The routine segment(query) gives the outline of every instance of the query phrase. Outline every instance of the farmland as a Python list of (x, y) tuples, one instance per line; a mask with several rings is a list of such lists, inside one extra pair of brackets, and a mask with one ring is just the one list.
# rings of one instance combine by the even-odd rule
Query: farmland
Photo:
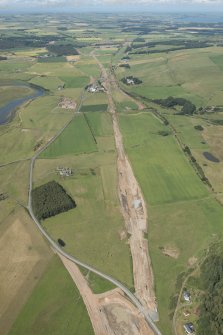
[[(144, 55), (130, 55), (129, 65), (131, 69), (116, 68), (115, 75), (120, 80), (125, 76), (132, 75), (142, 80), (143, 84), (128, 87), (119, 81), (121, 88), (137, 97), (141, 97), (148, 108), (144, 111), (136, 112), (125, 107), (126, 103), (120, 103), (121, 99), (115, 91), (114, 95), (120, 112), (119, 119), (126, 150), (145, 197), (149, 211), (149, 230), (148, 239), (156, 283), (156, 288), (160, 317), (160, 328), (168, 334), (172, 334), (171, 323), (175, 306), (174, 301), (177, 297), (184, 275), (199, 259), (203, 251), (211, 242), (214, 237), (221, 235), (223, 210), (221, 205), (215, 198), (221, 201), (222, 183), (222, 162), (216, 164), (206, 160), (203, 155), (204, 151), (212, 152), (216, 157), (221, 157), (222, 151), (219, 146), (221, 142), (221, 126), (215, 126), (211, 120), (221, 119), (222, 115), (218, 112), (211, 114), (206, 113), (190, 116), (176, 115), (176, 109), (158, 107), (152, 100), (166, 98), (170, 96), (185, 98), (194, 103), (198, 108), (213, 105), (222, 105), (220, 93), (222, 82), (222, 75), (220, 71), (222, 50), (218, 48), (208, 48), (208, 50), (201, 50), (197, 53), (193, 50), (171, 52), (166, 54), (162, 53), (152, 54), (145, 60)], [(214, 193), (211, 193), (198, 177), (179, 144), (189, 146), (194, 156), (213, 185)], [(157, 117), (156, 110), (170, 123), (165, 126)], [(200, 132), (194, 128), (200, 124), (204, 130)], [(177, 328), (182, 331), (182, 324)]]
[(47, 158), (53, 158), (61, 155), (72, 154), (72, 153), (76, 154), (84, 152), (88, 153), (96, 150), (96, 146), (95, 142), (88, 125), (83, 115), (78, 115), (70, 124), (60, 137), (42, 154), (42, 157)]
[(60, 261), (54, 256), (49, 265), (47, 270), (44, 274), (35, 288), (27, 303), (20, 313), (9, 334), (14, 335), (23, 333), (40, 334), (51, 334), (49, 333), (60, 334), (63, 332), (75, 334), (85, 333), (90, 334), (94, 334), (90, 321), (86, 313), (85, 307), (77, 289), (75, 288), (69, 275), (63, 267)]
[(148, 199), (150, 204), (153, 205), (164, 203), (195, 199), (202, 197), (207, 196), (208, 192), (198, 179), (189, 163), (186, 160), (183, 154), (171, 135), (166, 137), (159, 135), (159, 131), (164, 130), (164, 126), (150, 114), (143, 113), (134, 115), (120, 115), (120, 122), (124, 137), (124, 141), (128, 155), (132, 161), (134, 170), (138, 172), (138, 177), (141, 183), (144, 194)]
[(213, 236), (220, 234), (222, 227), (222, 208), (209, 193), (207, 188), (199, 179), (171, 134), (167, 137), (159, 136), (158, 131), (167, 128), (150, 114), (145, 113), (119, 115), (120, 122), (126, 149), (136, 175), (141, 185), (150, 212), (148, 238), (156, 282), (156, 289), (160, 315), (160, 327), (165, 330), (167, 334), (171, 334), (171, 326), (170, 321), (172, 310), (171, 301), (176, 293), (176, 285), (179, 274), (187, 270), (193, 257), (198, 258), (201, 251), (210, 243)]
[[(47, 232), (56, 240), (61, 237), (66, 243), (66, 250), (88, 264), (94, 264), (95, 267), (112, 275), (132, 288), (131, 260), (126, 238), (127, 237), (118, 206), (119, 204), (116, 190), (117, 180), (117, 174), (115, 160), (115, 150), (111, 119), (110, 115), (104, 112), (89, 111), (76, 116), (73, 121), (74, 127), (72, 131), (68, 127), (60, 137), (41, 155), (41, 159), (37, 160), (35, 171), (34, 181), (36, 185), (55, 179), (59, 181), (69, 193), (76, 203), (77, 207), (69, 212), (61, 214), (53, 218), (45, 220), (43, 224)], [(73, 175), (65, 179), (57, 175), (56, 170), (57, 166), (68, 166), (73, 170)], [(57, 148), (58, 143), (62, 149), (64, 139), (69, 142), (69, 145), (64, 144), (65, 150), (61, 149), (56, 157), (48, 154), (52, 148)], [(87, 140), (89, 135), (90, 142)], [(68, 151), (69, 146), (72, 149)], [(96, 257), (100, 254), (100, 258)]]
[[(25, 102), (12, 115), (9, 123), (0, 126), (0, 198), (1, 266), (0, 277), (3, 289), (0, 293), (3, 303), (0, 309), (0, 331), (3, 335), (40, 334), (94, 334), (83, 300), (60, 260), (53, 253), (39, 233), (27, 212), (30, 164), (31, 158), (44, 148), (34, 165), (33, 180), (34, 189), (54, 181), (61, 185), (77, 207), (41, 221), (42, 226), (54, 241), (64, 240), (63, 250), (71, 255), (120, 281), (136, 295), (133, 279), (133, 261), (130, 249), (131, 235), (125, 225), (118, 194), (120, 187), (120, 171), (117, 164), (117, 137), (113, 129), (115, 112), (121, 132), (124, 149), (143, 194), (148, 214), (148, 232), (144, 231), (144, 241), (148, 243), (154, 279), (159, 318), (158, 326), (164, 335), (173, 335), (173, 317), (176, 303), (184, 278), (199, 263), (205, 250), (222, 233), (223, 201), (223, 152), (222, 125), (223, 100), (222, 96), (223, 72), (222, 22), (202, 23), (185, 21), (177, 14), (164, 16), (144, 14), (94, 14), (53, 14), (4, 16), (0, 18), (0, 48), (3, 58), (0, 62), (0, 109), (9, 102), (33, 94), (32, 84), (43, 88), (43, 95)], [(111, 283), (91, 272), (81, 269), (93, 293), (103, 293), (114, 288)], [(182, 105), (162, 106), (156, 100), (184, 98), (197, 108), (190, 115), (181, 112)], [(177, 322), (179, 334), (183, 335), (183, 323), (186, 319), (179, 312)], [(102, 85), (103, 91), (92, 93), (87, 90), (88, 85)], [(48, 147), (44, 146), (67, 124), (66, 128)], [(191, 308), (191, 316), (196, 328), (199, 315), (194, 316)], [(68, 175), (59, 172), (64, 170), (70, 170)], [(134, 82), (129, 84), (127, 80), (132, 78)], [(103, 70), (103, 66), (107, 72), (107, 78)]]

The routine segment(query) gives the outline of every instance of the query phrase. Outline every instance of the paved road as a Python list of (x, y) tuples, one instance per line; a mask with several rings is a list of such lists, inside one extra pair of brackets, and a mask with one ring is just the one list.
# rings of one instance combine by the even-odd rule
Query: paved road
[[(117, 280), (108, 275), (101, 272), (91, 266), (87, 264), (82, 262), (69, 254), (68, 254), (62, 249), (59, 246), (47, 233), (43, 228), (35, 216), (33, 212), (32, 205), (32, 197), (33, 175), (33, 171), (36, 160), (41, 153), (52, 143), (56, 140), (72, 121), (75, 116), (75, 113), (74, 115), (53, 138), (32, 157), (30, 167), (29, 190), (28, 204), (27, 208), (33, 220), (40, 231), (50, 244), (57, 252), (76, 264), (94, 273), (107, 280), (113, 284), (121, 289), (131, 301), (138, 309), (140, 313), (144, 315), (145, 319), (152, 330), (154, 331), (155, 335), (162, 335), (161, 333), (153, 321), (148, 311), (144, 309), (142, 305), (133, 293), (130, 292), (130, 290)], [(79, 106), (76, 112), (77, 113), (79, 112), (82, 106), (84, 98), (84, 94), (83, 92)]]

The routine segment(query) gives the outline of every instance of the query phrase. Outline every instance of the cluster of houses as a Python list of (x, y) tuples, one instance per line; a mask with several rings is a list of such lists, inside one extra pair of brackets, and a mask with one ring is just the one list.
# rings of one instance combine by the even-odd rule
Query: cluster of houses
[(56, 170), (59, 175), (63, 177), (68, 177), (72, 175), (73, 173), (72, 169), (71, 168), (63, 167), (57, 167), (57, 168)]
[(98, 83), (95, 83), (87, 86), (87, 91), (91, 93), (105, 92), (105, 90), (104, 86), (103, 86)]
[[(185, 323), (183, 327), (185, 331), (186, 334), (194, 334), (195, 332), (194, 326), (193, 323), (189, 322)], [(191, 296), (189, 292), (188, 291), (184, 291), (183, 293), (183, 297), (184, 301), (188, 302), (189, 304), (191, 301)], [(185, 316), (189, 316), (189, 313), (185, 312), (187, 313), (184, 313)]]

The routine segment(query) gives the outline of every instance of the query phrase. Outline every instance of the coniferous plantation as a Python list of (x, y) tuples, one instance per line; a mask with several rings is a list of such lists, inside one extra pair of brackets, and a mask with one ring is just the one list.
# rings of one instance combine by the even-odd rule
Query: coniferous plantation
[(38, 220), (43, 220), (50, 217), (54, 216), (60, 213), (65, 212), (71, 209), (76, 207), (76, 203), (74, 201), (66, 192), (61, 185), (54, 181), (52, 181), (34, 189), (32, 192), (32, 204), (34, 213)]

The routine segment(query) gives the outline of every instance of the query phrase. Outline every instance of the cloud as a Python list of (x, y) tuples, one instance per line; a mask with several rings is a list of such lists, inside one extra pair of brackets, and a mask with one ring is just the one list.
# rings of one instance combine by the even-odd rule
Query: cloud
[(10, 0), (12, 1), (6, 0), (0, 0), (0, 7), (7, 8), (11, 7), (18, 8), (27, 6), (30, 7), (59, 7), (63, 6), (68, 7), (91, 6), (89, 7), (100, 6), (117, 6), (121, 5), (132, 6), (136, 6), (138, 7), (142, 5), (144, 6), (155, 5), (191, 5), (189, 6), (198, 5), (223, 4), (223, 0)]

